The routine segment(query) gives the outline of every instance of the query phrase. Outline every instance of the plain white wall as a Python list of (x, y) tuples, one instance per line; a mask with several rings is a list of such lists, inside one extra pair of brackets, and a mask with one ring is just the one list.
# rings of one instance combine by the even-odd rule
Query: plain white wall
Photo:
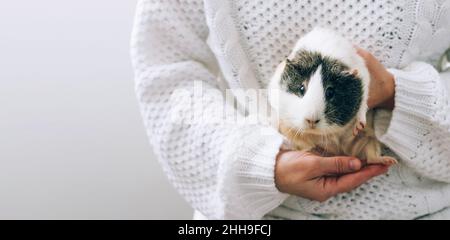
[(50, 0), (1, 1), (0, 6), (0, 219), (152, 219), (191, 218), (192, 211), (169, 184), (151, 151), (141, 119), (134, 93), (133, 79), (129, 57), (129, 41), (136, 0), (82, 0), (72, 1)]

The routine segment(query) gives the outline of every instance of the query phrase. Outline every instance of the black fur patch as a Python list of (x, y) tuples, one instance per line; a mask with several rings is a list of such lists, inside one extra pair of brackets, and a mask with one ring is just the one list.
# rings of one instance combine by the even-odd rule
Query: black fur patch
[(281, 79), (281, 84), (285, 87), (286, 91), (295, 94), (301, 98), (303, 95), (300, 90), (302, 86), (307, 86), (309, 79), (320, 65), (322, 70), (323, 87), (326, 100), (325, 116), (326, 120), (329, 124), (333, 123), (342, 126), (352, 120), (358, 111), (361, 104), (363, 93), (362, 80), (348, 73), (349, 67), (337, 60), (326, 56), (322, 56), (321, 53), (302, 50), (298, 53), (293, 60), (288, 61)]
[(298, 95), (299, 97), (303, 97), (299, 90), (302, 85), (307, 87), (309, 80), (312, 75), (322, 63), (322, 58), (320, 54), (306, 51), (300, 51), (296, 57), (292, 60), (288, 60), (282, 76), (281, 83), (285, 87), (288, 92)]

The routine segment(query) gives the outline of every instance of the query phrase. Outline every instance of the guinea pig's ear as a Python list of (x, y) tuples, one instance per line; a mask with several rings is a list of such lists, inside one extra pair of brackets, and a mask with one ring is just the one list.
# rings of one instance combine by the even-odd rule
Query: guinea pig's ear
[(292, 63), (294, 62), (288, 59), (286, 59), (286, 63), (285, 70), (287, 72), (294, 71), (296, 68), (294, 63)]
[(358, 77), (359, 71), (356, 69), (353, 69), (349, 70), (343, 71), (343, 74), (346, 75), (357, 77)]
[(286, 59), (286, 66), (288, 67), (292, 67), (293, 66), (293, 62), (289, 59)]

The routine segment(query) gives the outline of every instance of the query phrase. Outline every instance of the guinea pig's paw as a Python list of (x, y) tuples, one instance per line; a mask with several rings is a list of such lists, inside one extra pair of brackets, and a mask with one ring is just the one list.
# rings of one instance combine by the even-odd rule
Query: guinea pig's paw
[(356, 119), (355, 125), (353, 131), (353, 135), (356, 136), (357, 136), (359, 132), (363, 131), (365, 127), (367, 122), (367, 118), (366, 115), (367, 111), (363, 109), (361, 109), (358, 113)]
[(363, 131), (365, 127), (365, 122), (361, 121), (357, 121), (353, 129), (353, 135), (356, 136), (357, 136), (359, 132)]
[(368, 161), (368, 164), (381, 164), (389, 166), (393, 165), (398, 164), (398, 162), (395, 158), (387, 156), (381, 156), (381, 157), (374, 159)]
[(357, 125), (356, 123), (356, 128), (360, 131), (362, 131), (365, 127), (365, 122), (361, 121), (358, 121)]
[(358, 129), (356, 125), (353, 129), (353, 136), (357, 136), (359, 132), (359, 131)]

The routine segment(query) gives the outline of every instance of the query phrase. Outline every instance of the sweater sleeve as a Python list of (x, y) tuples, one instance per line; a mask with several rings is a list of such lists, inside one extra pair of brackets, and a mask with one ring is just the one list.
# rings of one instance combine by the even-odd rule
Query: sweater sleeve
[(254, 123), (250, 124), (227, 122), (222, 114), (240, 119), (244, 117), (231, 105), (226, 103), (216, 80), (214, 69), (215, 59), (206, 42), (208, 31), (204, 17), (202, 0), (139, 0), (132, 39), (132, 57), (136, 82), (136, 91), (146, 129), (155, 153), (171, 183), (190, 204), (209, 219), (258, 219), (282, 203), (287, 196), (276, 189), (274, 181), (274, 168), (276, 156), (282, 143), (282, 137), (276, 130), (267, 125)]
[(413, 62), (404, 69), (389, 69), (391, 73), (395, 76), (395, 107), (391, 115), (385, 111), (378, 111), (375, 120), (375, 127), (376, 133), (381, 141), (398, 155), (403, 163), (409, 166), (421, 175), (434, 180), (450, 183), (450, 108), (449, 99), (450, 73), (445, 73), (439, 74), (431, 65), (421, 62)]

